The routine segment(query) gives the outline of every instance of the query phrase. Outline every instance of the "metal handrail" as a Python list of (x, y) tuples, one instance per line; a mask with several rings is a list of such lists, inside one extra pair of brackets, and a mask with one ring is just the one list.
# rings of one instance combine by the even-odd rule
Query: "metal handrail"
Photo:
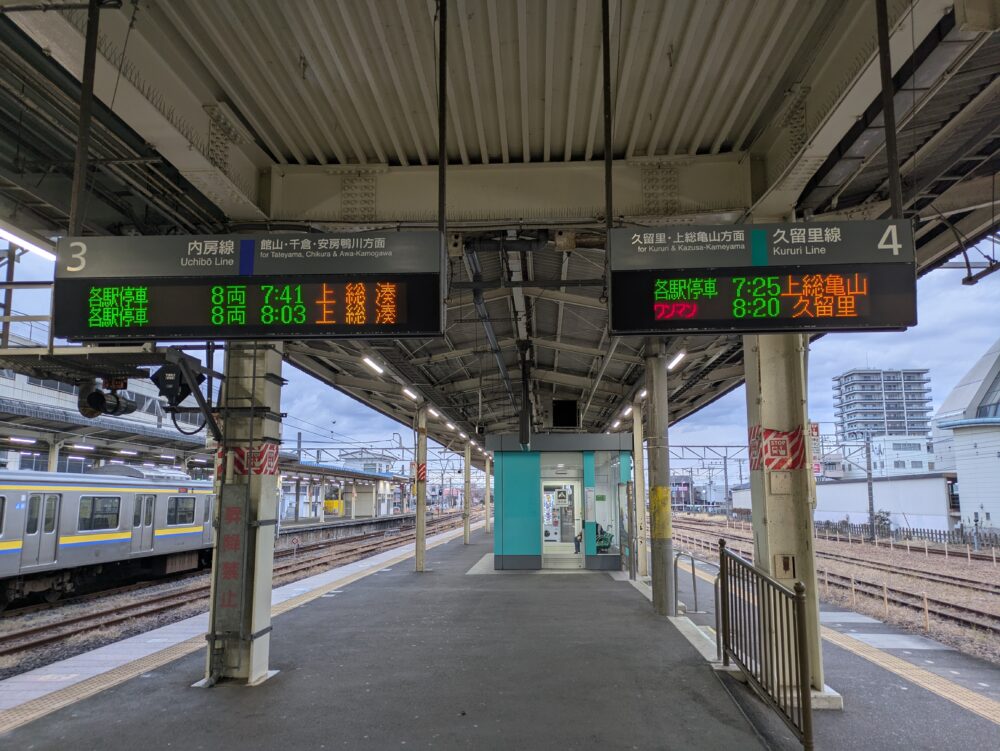
[(723, 664), (728, 666), (732, 659), (745, 675), (749, 683), (765, 702), (771, 706), (799, 739), (807, 751), (813, 749), (811, 680), (807, 636), (805, 586), (800, 582), (795, 582), (794, 591), (757, 569), (748, 561), (726, 548), (725, 539), (719, 539), (720, 579), (721, 635)]
[[(691, 568), (694, 609), (686, 612), (697, 613), (703, 612), (698, 609), (698, 602), (696, 578), (695, 563), (695, 559), (692, 553), (685, 551), (679, 551), (674, 555), (673, 568), (674, 590), (674, 612), (678, 612), (678, 566), (680, 557), (687, 557), (691, 563)], [(712, 562), (706, 561), (709, 565), (718, 566)]]

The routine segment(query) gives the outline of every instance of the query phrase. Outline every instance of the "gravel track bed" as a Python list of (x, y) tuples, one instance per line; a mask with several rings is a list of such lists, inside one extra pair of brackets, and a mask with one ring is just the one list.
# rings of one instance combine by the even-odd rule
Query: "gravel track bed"
[[(208, 600), (207, 596), (202, 599), (179, 607), (171, 611), (138, 618), (128, 622), (70, 637), (59, 642), (23, 652), (0, 657), (0, 680), (32, 670), (206, 612)], [(58, 623), (64, 619), (132, 605), (137, 599), (183, 591), (195, 585), (208, 583), (210, 574), (206, 572), (202, 576), (167, 582), (145, 588), (138, 592), (123, 593), (89, 601), (26, 614), (21, 616), (15, 615), (0, 620), (0, 635), (38, 626)], [(325, 563), (317, 558), (317, 565), (309, 569), (276, 577), (272, 585), (276, 587), (314, 575), (320, 569), (332, 567), (329, 561)], [(343, 566), (347, 561), (336, 561), (332, 566)], [(304, 555), (301, 562), (308, 560)]]
[[(948, 584), (928, 581), (898, 572), (891, 572), (865, 567), (864, 562), (853, 563), (817, 558), (817, 576), (821, 601), (848, 608), (920, 635), (924, 635), (967, 653), (1000, 665), (1000, 640), (993, 634), (968, 628), (930, 616), (930, 631), (924, 631), (924, 614), (890, 604), (887, 617), (882, 599), (858, 594), (856, 608), (852, 604), (850, 591), (831, 585), (828, 591), (824, 584), (824, 571), (879, 584), (886, 582), (889, 587), (908, 591), (918, 595), (926, 592), (929, 597), (979, 609), (1000, 617), (1000, 595), (974, 591)], [(848, 555), (888, 566), (919, 568), (928, 572), (962, 576), (978, 582), (1000, 582), (1000, 570), (987, 561), (946, 560), (940, 556), (927, 559), (921, 551), (892, 550), (818, 540), (817, 551)], [(693, 536), (715, 545), (721, 533), (727, 532), (724, 527), (717, 531), (709, 530), (702, 532), (678, 528), (678, 533)], [(742, 549), (753, 550), (750, 540), (737, 540), (737, 545)], [(731, 529), (728, 533), (742, 537), (750, 533)], [(717, 560), (702, 549), (699, 554), (707, 560)]]

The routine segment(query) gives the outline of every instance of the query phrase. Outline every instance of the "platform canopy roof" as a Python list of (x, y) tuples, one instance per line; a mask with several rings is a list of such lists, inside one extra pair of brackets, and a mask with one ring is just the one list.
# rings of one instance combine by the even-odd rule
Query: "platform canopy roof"
[[(92, 175), (84, 225), (90, 234), (127, 234), (435, 227), (437, 191), (436, 0), (327, 1), (211, 0), (104, 2), (97, 67)], [(447, 335), (429, 340), (294, 342), (286, 347), (286, 360), (395, 419), (411, 424), (415, 404), (401, 389), (414, 389), (441, 413), (430, 433), (447, 445), (464, 433), (512, 431), (522, 408), (519, 379), (527, 373), (534, 427), (541, 428), (548, 398), (579, 399), (586, 431), (606, 431), (642, 384), (645, 339), (610, 336), (605, 301), (600, 0), (450, 0), (448, 38), (449, 280)], [(799, 217), (874, 218), (888, 215), (887, 178), (873, 0), (610, 0), (615, 223), (622, 226), (745, 222)], [(998, 229), (994, 184), (1000, 144), (1000, 52), (995, 3), (988, 0), (889, 0), (890, 42), (906, 213), (916, 221), (919, 268), (931, 269)], [(79, 10), (13, 11), (0, 15), (0, 217), (49, 236), (66, 230), (86, 13)], [(741, 338), (722, 335), (667, 339), (666, 353), (687, 352), (671, 382), (671, 418), (681, 419), (743, 382)], [(379, 379), (361, 361), (366, 355), (389, 366)]]

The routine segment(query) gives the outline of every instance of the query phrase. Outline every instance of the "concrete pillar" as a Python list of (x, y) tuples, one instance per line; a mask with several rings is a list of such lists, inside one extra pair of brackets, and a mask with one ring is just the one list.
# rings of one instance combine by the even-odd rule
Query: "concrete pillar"
[(356, 519), (357, 495), (357, 491), (356, 480), (351, 485), (351, 519)]
[(65, 443), (61, 441), (52, 440), (49, 442), (47, 471), (52, 472), (57, 472), (60, 451), (64, 444)]
[(471, 444), (468, 440), (465, 444), (464, 455), (464, 493), (463, 504), (464, 544), (470, 545), (471, 527)]
[(485, 458), (485, 495), (484, 499), (485, 519), (485, 529), (488, 534), (492, 534), (492, 497), (491, 490), (492, 458), (488, 453)]
[[(807, 417), (807, 377), (808, 336), (799, 334), (770, 334), (744, 336), (748, 424), (751, 436), (750, 471), (755, 566), (791, 587), (798, 579), (806, 587), (808, 638), (813, 687), (821, 691), (824, 685), (819, 623), (818, 594), (814, 560), (812, 508), (811, 501), (815, 496), (814, 478), (806, 458), (805, 442), (809, 440)], [(794, 458), (783, 467), (772, 469), (767, 466), (768, 431), (780, 431), (771, 439), (784, 441), (781, 450)]]
[(646, 517), (646, 491), (645, 464), (643, 454), (643, 433), (642, 402), (637, 396), (632, 404), (633, 432), (633, 462), (635, 477), (634, 507), (636, 524), (638, 567), (637, 571), (639, 577), (645, 577), (649, 575), (647, 540), (648, 535)]
[(417, 437), (415, 482), (416, 486), (415, 551), (415, 571), (420, 572), (425, 571), (426, 528), (426, 495), (427, 487), (426, 474), (427, 452), (427, 431), (426, 426), (427, 408), (422, 406), (418, 409), (417, 418)]
[(663, 353), (660, 338), (648, 338), (646, 345), (646, 381), (649, 434), (647, 440), (649, 468), (649, 496), (651, 527), (652, 579), (653, 605), (656, 614), (675, 616), (675, 598), (672, 572), (673, 554), (668, 437), (668, 380), (667, 359)]
[(211, 685), (220, 679), (239, 679), (253, 686), (272, 675), (268, 668), (271, 613), (272, 568), (277, 505), (279, 492), (278, 449), (280, 438), (280, 411), (282, 352), (280, 344), (247, 342), (227, 344), (225, 358), (225, 381), (222, 387), (223, 438), (216, 480), (215, 526), (217, 537), (213, 562), (206, 678), (202, 685)]

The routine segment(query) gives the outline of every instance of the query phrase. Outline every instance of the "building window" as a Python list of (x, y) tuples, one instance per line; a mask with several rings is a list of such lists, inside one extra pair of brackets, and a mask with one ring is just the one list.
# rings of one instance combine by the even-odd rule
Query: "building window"
[(36, 386), (69, 394), (76, 394), (78, 391), (78, 387), (74, 385), (51, 379), (41, 379), (33, 377), (28, 377), (27, 381), (28, 385)]
[(935, 470), (935, 462), (928, 462), (927, 468), (932, 471)]
[(923, 461), (911, 461), (910, 466), (914, 469), (922, 469), (923, 467)]
[(893, 462), (895, 470), (896, 469), (905, 469), (906, 465), (905, 461), (897, 460)]
[(922, 446), (918, 443), (893, 443), (892, 446), (893, 450), (898, 451), (920, 451)]

